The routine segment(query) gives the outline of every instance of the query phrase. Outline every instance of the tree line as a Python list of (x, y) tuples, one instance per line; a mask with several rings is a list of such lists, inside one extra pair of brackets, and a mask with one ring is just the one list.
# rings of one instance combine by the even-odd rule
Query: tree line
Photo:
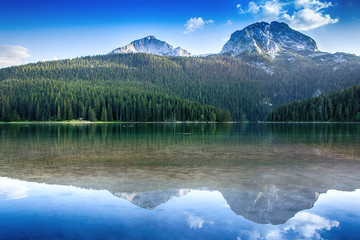
[(0, 121), (20, 121), (25, 120), (48, 121), (54, 121), (80, 119), (94, 121), (137, 121), (141, 122), (158, 121), (230, 121), (230, 113), (215, 107), (188, 100), (182, 99), (164, 94), (157, 94), (130, 88), (123, 88), (111, 83), (93, 84), (88, 82), (76, 81), (67, 82), (56, 80), (29, 80), (25, 81), (13, 79), (0, 82)]
[(340, 90), (332, 93), (324, 94), (301, 101), (296, 101), (289, 104), (285, 104), (275, 109), (268, 114), (266, 120), (269, 121), (275, 121), (279, 122), (284, 121), (332, 121), (349, 122), (360, 121), (360, 84), (352, 87)]
[[(317, 89), (326, 92), (333, 91), (360, 83), (360, 64), (348, 63), (331, 63), (299, 58), (293, 62), (277, 57), (273, 59), (264, 59), (260, 57), (251, 57), (240, 59), (219, 55), (200, 58), (165, 57), (147, 54), (110, 54), (101, 56), (83, 57), (69, 60), (43, 62), (8, 68), (0, 69), (0, 81), (11, 79), (17, 79), (22, 81), (37, 80), (49, 80), (67, 82), (82, 82), (95, 87), (102, 84), (115, 85), (121, 89), (130, 88), (136, 91), (172, 96), (176, 98), (198, 102), (205, 105), (209, 105), (228, 110), (233, 120), (241, 121), (246, 120), (252, 121), (263, 120), (271, 109), (285, 103), (311, 97)], [(253, 64), (262, 62), (270, 71), (265, 71)]]

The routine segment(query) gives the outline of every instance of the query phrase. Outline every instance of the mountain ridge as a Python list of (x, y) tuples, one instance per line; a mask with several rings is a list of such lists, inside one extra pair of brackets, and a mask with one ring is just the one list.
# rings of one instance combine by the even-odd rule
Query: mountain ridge
[(357, 55), (343, 52), (331, 53), (319, 50), (316, 42), (313, 38), (293, 29), (283, 22), (274, 21), (270, 23), (266, 22), (257, 22), (247, 26), (241, 30), (238, 30), (232, 33), (230, 39), (223, 45), (222, 50), (218, 53), (193, 55), (186, 50), (180, 47), (175, 48), (166, 42), (158, 39), (152, 35), (133, 41), (129, 44), (113, 50), (108, 54), (144, 53), (162, 56), (178, 57), (206, 57), (210, 55), (225, 55), (238, 58), (249, 62), (249, 65), (257, 68), (271, 74), (273, 72), (268, 65), (266, 58), (282, 61), (286, 63), (291, 63), (295, 60), (301, 60), (305, 59), (317, 62), (327, 62), (344, 63), (351, 62), (360, 63), (360, 59)]
[(144, 53), (157, 55), (164, 56), (175, 56), (188, 57), (192, 55), (187, 51), (186, 50), (179, 47), (175, 48), (166, 42), (158, 39), (152, 35), (151, 35), (144, 38), (133, 41), (129, 44), (119, 48), (113, 50), (108, 54), (115, 54), (138, 53)]
[(319, 52), (316, 42), (310, 37), (292, 29), (286, 23), (274, 21), (270, 23), (264, 22), (258, 22), (250, 25), (241, 30), (235, 31), (231, 36), (228, 42), (223, 47), (221, 54), (227, 53), (235, 57), (243, 52), (249, 52), (269, 54), (277, 54), (281, 52), (292, 52), (299, 53), (303, 51), (314, 52)]

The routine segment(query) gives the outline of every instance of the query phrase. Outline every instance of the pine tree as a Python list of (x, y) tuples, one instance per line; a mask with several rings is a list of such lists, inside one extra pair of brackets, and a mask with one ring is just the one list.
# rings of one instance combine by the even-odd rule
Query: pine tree
[(61, 120), (61, 109), (59, 104), (57, 107), (57, 113), (56, 120), (59, 121)]
[(96, 115), (94, 110), (90, 107), (88, 111), (89, 121), (95, 122), (96, 121), (97, 121)]
[(106, 122), (108, 121), (107, 116), (107, 111), (105, 107), (102, 108), (101, 117), (101, 121)]
[(72, 120), (74, 118), (73, 113), (72, 106), (70, 105), (68, 109), (68, 120)]

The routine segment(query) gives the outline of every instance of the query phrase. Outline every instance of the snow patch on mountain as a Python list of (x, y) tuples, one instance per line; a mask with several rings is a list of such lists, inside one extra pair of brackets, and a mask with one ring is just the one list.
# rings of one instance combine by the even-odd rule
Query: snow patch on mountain
[(312, 58), (316, 57), (325, 56), (323, 55), (328, 55), (328, 53), (324, 52), (317, 52), (309, 54), (308, 53), (308, 57)]
[(237, 31), (232, 34), (230, 39), (223, 47), (221, 54), (229, 54), (232, 56), (236, 56), (244, 52), (251, 52), (276, 56), (275, 54), (282, 52), (293, 52), (297, 53), (302, 52), (317, 52), (318, 50), (316, 42), (311, 38), (301, 33), (290, 28), (287, 24), (274, 21), (270, 24), (266, 22), (258, 22), (247, 27), (240, 31)]
[(342, 55), (336, 55), (335, 53), (333, 60), (335, 62), (340, 63), (344, 63), (348, 61), (343, 57), (345, 56)]

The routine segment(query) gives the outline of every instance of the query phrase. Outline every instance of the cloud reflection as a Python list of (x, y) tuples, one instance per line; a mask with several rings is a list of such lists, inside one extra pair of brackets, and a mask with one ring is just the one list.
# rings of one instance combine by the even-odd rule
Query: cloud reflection
[(29, 188), (24, 185), (24, 182), (17, 180), (10, 179), (8, 178), (0, 177), (0, 200), (9, 200), (20, 199), (25, 198), (29, 196), (28, 194)]
[(261, 239), (274, 240), (297, 239), (323, 239), (320, 234), (321, 232), (325, 230), (329, 231), (333, 228), (339, 227), (340, 223), (334, 220), (330, 220), (312, 213), (308, 212), (299, 212), (291, 219), (286, 223), (282, 225), (262, 225), (261, 228), (254, 229), (251, 231), (241, 231), (240, 235), (238, 236), (238, 240), (249, 239)]
[(186, 216), (187, 224), (188, 225), (190, 229), (201, 229), (205, 223), (207, 223), (211, 225), (215, 224), (214, 223), (213, 221), (208, 221), (206, 220), (202, 217), (196, 216), (196, 215), (191, 213), (185, 212)]
[(285, 231), (289, 231), (291, 230), (306, 238), (318, 239), (322, 239), (318, 231), (323, 230), (329, 230), (334, 227), (339, 227), (340, 222), (336, 221), (332, 221), (316, 215), (308, 212), (301, 212), (297, 214), (296, 214), (294, 218), (292, 219), (291, 224), (284, 228)]
[(187, 217), (187, 222), (188, 226), (192, 229), (200, 229), (202, 228), (204, 223), (205, 223), (205, 220), (203, 218), (196, 216), (193, 214), (188, 214)]

